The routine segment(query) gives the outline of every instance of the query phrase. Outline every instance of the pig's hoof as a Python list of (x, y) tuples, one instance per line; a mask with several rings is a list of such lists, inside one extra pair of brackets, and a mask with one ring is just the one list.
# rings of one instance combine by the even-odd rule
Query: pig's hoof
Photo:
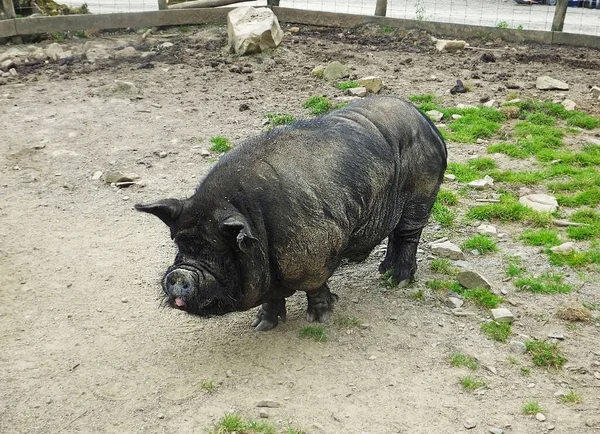
[(251, 325), (258, 331), (266, 331), (275, 328), (278, 324), (278, 318), (281, 318), (284, 322), (286, 319), (286, 314), (285, 299), (274, 299), (262, 305), (257, 313), (256, 318)]
[(307, 294), (308, 304), (306, 315), (307, 322), (317, 322), (322, 323), (327, 322), (333, 309), (333, 307), (338, 298), (336, 294), (330, 292), (326, 285), (324, 286), (314, 295)]

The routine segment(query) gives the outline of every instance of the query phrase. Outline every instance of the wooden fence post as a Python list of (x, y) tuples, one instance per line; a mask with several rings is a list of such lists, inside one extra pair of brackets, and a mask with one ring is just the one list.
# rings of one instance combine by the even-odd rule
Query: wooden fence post
[(378, 16), (386, 16), (387, 8), (387, 0), (377, 0), (376, 4), (375, 15)]
[(551, 31), (563, 31), (564, 22), (568, 5), (568, 0), (558, 0), (556, 7), (552, 25), (551, 27)]

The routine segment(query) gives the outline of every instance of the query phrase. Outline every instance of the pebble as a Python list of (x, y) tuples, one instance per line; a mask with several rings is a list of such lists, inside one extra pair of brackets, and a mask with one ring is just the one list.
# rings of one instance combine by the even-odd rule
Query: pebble
[(127, 297), (123, 297), (122, 299), (121, 297), (121, 302), (124, 303), (128, 303), (128, 301)]
[(477, 426), (476, 422), (471, 419), (467, 419), (463, 421), (463, 426), (467, 429), (472, 429), (476, 427)]
[(279, 408), (280, 404), (276, 401), (271, 399), (263, 399), (256, 404), (256, 407), (271, 408)]
[(596, 371), (594, 373), (594, 377), (598, 380), (600, 380), (600, 372)]
[(548, 338), (552, 339), (563, 340), (565, 339), (564, 335), (560, 333), (550, 333), (549, 335), (548, 333)]
[(505, 322), (511, 323), (513, 322), (515, 318), (513, 314), (508, 309), (504, 308), (497, 308), (495, 309), (491, 309), (491, 313), (493, 318), (495, 321), (500, 323)]
[(475, 271), (471, 270), (466, 270), (460, 272), (457, 276), (457, 281), (463, 286), (468, 289), (479, 288), (491, 289), (491, 285), (486, 278), (479, 273)]
[(513, 341), (515, 340), (511, 341), (510, 342), (509, 346), (510, 344), (511, 349), (513, 352), (523, 354), (527, 351), (524, 343), (519, 341)]
[(455, 297), (448, 297), (447, 304), (447, 306), (453, 309), (459, 308), (463, 306), (464, 302), (462, 299)]
[(546, 420), (546, 416), (545, 415), (541, 413), (537, 413), (535, 416), (535, 417), (538, 421), (542, 422)]
[(162, 151), (159, 153), (159, 157), (162, 158), (166, 158), (168, 155), (168, 153), (164, 151)]
[(369, 358), (369, 360), (376, 360), (377, 358), (377, 356), (373, 355), (372, 354)]
[(158, 414), (158, 419), (164, 419), (165, 417), (165, 415), (163, 414)]
[(549, 425), (548, 424), (547, 429), (550, 431), (555, 429), (555, 426), (553, 425)]
[(504, 432), (504, 430), (500, 428), (494, 427), (493, 427), (488, 431), (492, 434), (503, 434)]
[(269, 416), (268, 412), (264, 409), (260, 409), (259, 412), (259, 417), (262, 418), (268, 418)]

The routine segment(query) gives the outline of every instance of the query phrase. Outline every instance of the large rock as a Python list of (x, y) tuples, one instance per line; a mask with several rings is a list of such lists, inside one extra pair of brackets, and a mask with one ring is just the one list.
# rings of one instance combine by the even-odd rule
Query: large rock
[(552, 196), (544, 194), (532, 194), (521, 197), (518, 202), (523, 205), (536, 211), (547, 212), (553, 212), (557, 210), (558, 206), (557, 200)]
[(349, 68), (338, 61), (333, 61), (327, 65), (323, 72), (323, 78), (329, 81), (334, 81), (349, 77)]
[(496, 322), (500, 323), (504, 322), (511, 323), (513, 322), (515, 318), (513, 314), (508, 309), (504, 308), (497, 308), (495, 309), (491, 309), (491, 313), (493, 318)]
[(453, 260), (461, 260), (466, 258), (464, 254), (459, 247), (448, 241), (432, 244), (431, 248), (432, 254), (443, 258), (447, 258)]
[(486, 278), (479, 273), (471, 270), (466, 270), (461, 272), (457, 276), (457, 281), (463, 286), (468, 289), (478, 288), (491, 289), (491, 285)]
[(541, 90), (569, 90), (569, 85), (566, 83), (548, 76), (542, 76), (537, 78), (536, 87)]
[(567, 99), (565, 99), (561, 104), (565, 109), (567, 111), (571, 111), (575, 110), (576, 106), (576, 104), (574, 101)]
[(382, 78), (375, 76), (368, 76), (370, 77), (365, 77), (358, 80), (358, 85), (366, 88), (370, 92), (376, 94), (382, 89), (383, 85)]
[(280, 27), (278, 20), (274, 13), (270, 9), (264, 8), (240, 7), (229, 12), (227, 17), (228, 27), (229, 48), (230, 52), (240, 55), (250, 54), (262, 51), (266, 49), (275, 48), (281, 43), (283, 36), (283, 32)]
[(566, 242), (558, 246), (551, 247), (551, 249), (550, 249), (553, 253), (562, 254), (568, 254), (574, 251), (575, 249), (575, 244), (572, 242)]

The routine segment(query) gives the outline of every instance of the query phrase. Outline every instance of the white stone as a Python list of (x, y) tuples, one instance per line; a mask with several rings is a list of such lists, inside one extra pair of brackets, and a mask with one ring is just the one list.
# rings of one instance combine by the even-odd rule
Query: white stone
[(370, 92), (376, 94), (381, 90), (383, 86), (383, 82), (381, 78), (377, 76), (368, 76), (370, 77), (365, 77), (358, 80), (358, 85), (366, 88)]
[(536, 419), (541, 422), (546, 421), (546, 417), (545, 415), (541, 413), (537, 413), (535, 416)]
[(439, 51), (443, 51), (454, 52), (461, 50), (469, 46), (464, 40), (446, 40), (438, 39), (435, 44), (436, 49)]
[(491, 309), (491, 313), (493, 318), (496, 322), (502, 323), (506, 322), (507, 323), (511, 323), (513, 322), (515, 318), (513, 314), (508, 309), (504, 308), (498, 308), (494, 309)]
[(471, 270), (465, 270), (458, 273), (457, 277), (457, 281), (463, 286), (468, 289), (480, 288), (491, 289), (491, 285), (487, 279), (479, 273), (475, 271)]
[(536, 85), (537, 89), (544, 90), (569, 90), (569, 85), (566, 83), (548, 76), (542, 76), (537, 78)]
[(452, 119), (457, 120), (463, 117), (462, 115), (457, 114), (453, 114), (452, 117)]
[(493, 186), (494, 180), (488, 175), (487, 175), (482, 179), (476, 180), (469, 183), (468, 185), (471, 187), (478, 189), (485, 189), (485, 188)]
[(283, 36), (283, 32), (275, 15), (270, 9), (265, 8), (239, 7), (229, 12), (227, 18), (228, 27), (229, 51), (239, 55), (250, 54), (262, 51), (266, 49), (278, 47), (282, 40)]
[(8, 69), (10, 70), (8, 71), (10, 75), (15, 77), (19, 75), (15, 68), (10, 68), (12, 69)]
[(555, 246), (550, 249), (553, 253), (564, 254), (568, 254), (574, 251), (575, 249), (575, 244), (572, 242), (567, 242), (557, 246)]
[(477, 233), (484, 235), (496, 235), (497, 233), (497, 228), (492, 225), (485, 224), (481, 224), (477, 229)]
[(4, 71), (7, 71), (14, 67), (15, 65), (14, 61), (11, 59), (6, 59), (0, 63), (0, 69)]
[(48, 57), (53, 60), (59, 60), (64, 56), (64, 52), (62, 47), (57, 43), (52, 43), (54, 44), (49, 45), (45, 50), (47, 57)]
[(349, 88), (347, 91), (350, 96), (363, 97), (367, 95), (367, 89), (364, 87), (358, 87), (354, 88)]
[(115, 52), (115, 57), (118, 58), (126, 58), (131, 57), (136, 55), (136, 49), (133, 47), (127, 47), (122, 49)]
[(567, 111), (571, 111), (575, 110), (576, 106), (576, 103), (573, 101), (569, 99), (565, 99), (561, 104), (565, 109)]
[(102, 171), (95, 171), (92, 176), (91, 179), (94, 180), (98, 180), (102, 177), (103, 173)]
[(490, 108), (495, 106), (497, 102), (493, 99), (492, 99), (488, 101), (484, 103), (483, 102), (483, 106), (487, 107), (491, 107)]
[(465, 255), (458, 246), (448, 241), (432, 244), (431, 248), (432, 254), (443, 258), (447, 258), (453, 260), (460, 260), (465, 259)]
[(447, 304), (447, 306), (453, 309), (459, 308), (463, 306), (464, 302), (462, 299), (455, 297), (448, 297)]
[(553, 212), (557, 210), (558, 206), (557, 200), (552, 196), (545, 194), (536, 193), (524, 196), (519, 199), (519, 203), (527, 207), (537, 211), (546, 212)]
[(167, 49), (172, 47), (175, 45), (171, 42), (165, 42), (161, 44), (160, 44), (159, 48), (162, 49)]
[(592, 95), (592, 97), (596, 98), (600, 97), (600, 87), (596, 86), (593, 86), (590, 91)]
[(436, 122), (440, 122), (441, 121), (443, 117), (443, 113), (440, 112), (436, 110), (429, 110), (431, 111), (427, 111), (426, 113), (432, 120)]
[(349, 68), (338, 61), (333, 61), (328, 64), (323, 71), (322, 75), (325, 80), (332, 81), (340, 80), (349, 76)]
[(445, 174), (444, 177), (445, 180), (450, 181), (454, 181), (456, 180), (456, 176), (453, 174)]

